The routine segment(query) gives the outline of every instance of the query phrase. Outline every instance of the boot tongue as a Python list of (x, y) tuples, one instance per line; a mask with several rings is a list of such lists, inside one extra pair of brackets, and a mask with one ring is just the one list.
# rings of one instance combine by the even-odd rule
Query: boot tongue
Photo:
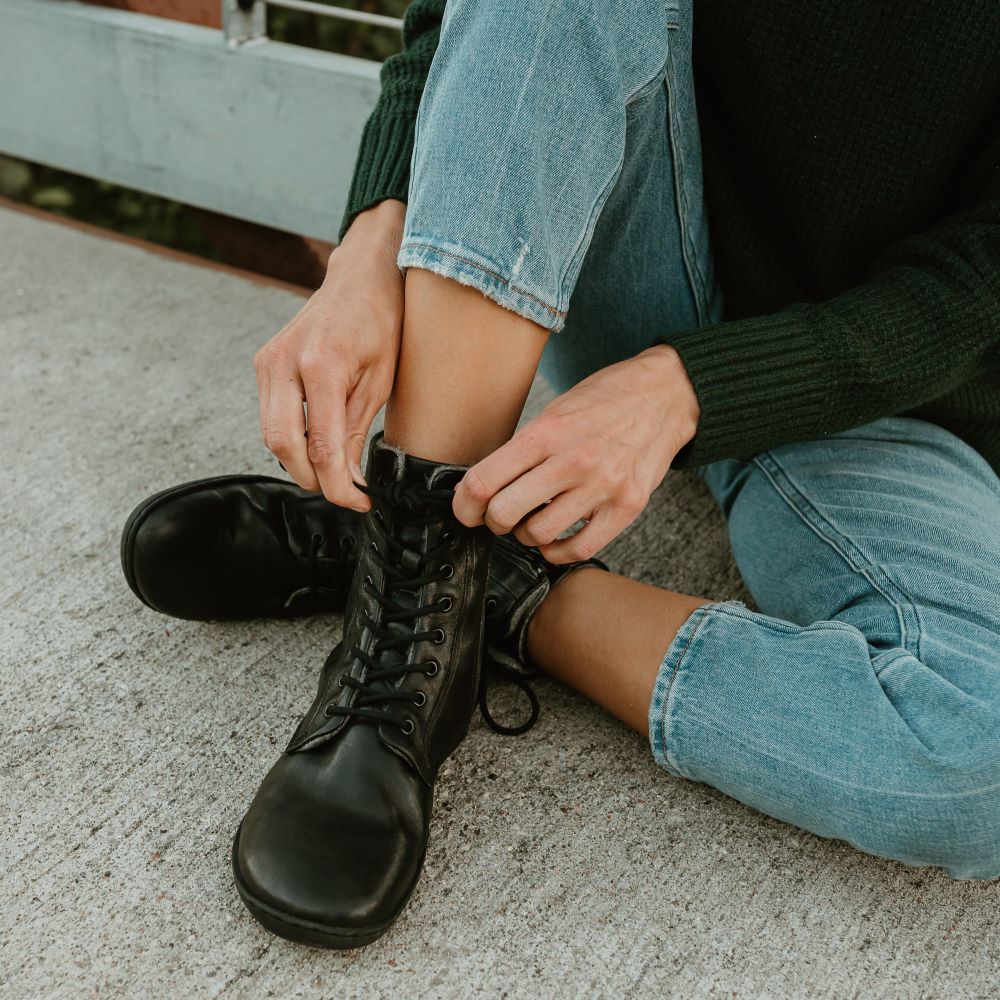
[(400, 567), (408, 576), (415, 577), (420, 569), (422, 554), (420, 550), (423, 537), (423, 530), (409, 526), (397, 531), (397, 537), (406, 547), (402, 554), (401, 558), (397, 560)]

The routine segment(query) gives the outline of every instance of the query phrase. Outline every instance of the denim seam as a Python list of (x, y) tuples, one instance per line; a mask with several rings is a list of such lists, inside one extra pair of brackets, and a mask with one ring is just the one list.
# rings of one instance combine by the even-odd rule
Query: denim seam
[(857, 628), (847, 623), (835, 620), (821, 621), (805, 626), (801, 626), (745, 609), (740, 609), (726, 604), (720, 603), (708, 606), (715, 612), (730, 615), (743, 621), (767, 628), (776, 633), (786, 634), (791, 633), (799, 633), (807, 629), (813, 632), (829, 631), (856, 634), (861, 634)]
[(682, 178), (687, 169), (682, 150), (683, 144), (680, 137), (675, 95), (671, 85), (672, 76), (668, 69), (672, 66), (672, 57), (668, 49), (665, 80), (668, 103), (668, 124), (667, 133), (673, 164), (674, 194), (676, 202), (681, 233), (681, 254), (695, 303), (699, 325), (705, 325), (707, 311), (706, 280), (697, 261), (697, 249), (693, 244), (688, 223), (690, 205)]
[(692, 629), (683, 648), (676, 661), (666, 688), (662, 695), (661, 701), (659, 725), (660, 729), (661, 751), (666, 762), (680, 775), (684, 773), (669, 747), (667, 739), (667, 732), (668, 724), (671, 718), (671, 699), (675, 683), (682, 665), (696, 637), (709, 617), (709, 612), (713, 605), (706, 605), (693, 612), (700, 617)]
[(909, 663), (913, 662), (913, 655), (909, 650), (897, 648), (884, 651), (875, 655), (871, 658), (873, 671), (876, 677), (880, 678), (897, 663), (904, 660)]
[[(761, 470), (787, 505), (816, 535), (833, 549), (853, 571), (861, 575), (894, 609), (900, 632), (900, 645), (920, 660), (921, 656), (922, 621), (915, 604), (902, 588), (870, 562), (850, 539), (819, 511), (771, 452), (756, 457), (753, 461)], [(890, 589), (904, 598), (912, 616), (914, 627), (908, 625), (907, 614), (899, 600), (890, 594)], [(849, 545), (857, 552), (857, 558), (853, 558), (846, 549)], [(787, 485), (788, 489), (783, 489), (778, 480), (779, 475)], [(794, 501), (789, 492), (794, 492), (799, 504)], [(882, 578), (882, 583), (876, 580), (876, 573)], [(767, 461), (774, 466), (773, 470), (767, 467)], [(827, 525), (824, 531), (818, 522)]]
[(465, 264), (499, 281), (512, 291), (536, 303), (555, 317), (563, 318), (567, 315), (566, 311), (552, 307), (539, 297), (521, 288), (500, 274), (466, 257), (440, 249), (432, 244), (404, 241), (401, 250), (429, 251), (440, 256), (447, 257)]
[(625, 121), (626, 139), (622, 144), (621, 154), (611, 175), (592, 205), (590, 215), (570, 258), (566, 268), (558, 281), (559, 305), (568, 305), (565, 287), (571, 274), (579, 275), (583, 259), (590, 244), (600, 215), (621, 174), (624, 165), (627, 141), (628, 118), (629, 106), (640, 99), (664, 79), (668, 54), (665, 52), (663, 61), (655, 72), (625, 98)]

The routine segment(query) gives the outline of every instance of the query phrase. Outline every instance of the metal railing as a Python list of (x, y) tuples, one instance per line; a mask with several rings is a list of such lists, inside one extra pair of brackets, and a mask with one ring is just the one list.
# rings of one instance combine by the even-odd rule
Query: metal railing
[[(379, 62), (266, 38), (265, 0), (256, 0), (244, 11), (239, 0), (219, 0), (230, 26), (228, 35), (213, 27), (71, 0), (0, 0), (0, 152), (276, 228), (329, 241), (336, 239), (365, 122), (379, 97)], [(324, 16), (354, 18), (355, 13), (317, 3)], [(266, 0), (276, 4), (313, 4), (316, 0)]]
[(242, 45), (267, 38), (266, 9), (269, 5), (290, 10), (397, 30), (401, 30), (403, 23), (401, 19), (389, 16), (319, 3), (314, 0), (222, 0), (225, 41), (230, 45)]

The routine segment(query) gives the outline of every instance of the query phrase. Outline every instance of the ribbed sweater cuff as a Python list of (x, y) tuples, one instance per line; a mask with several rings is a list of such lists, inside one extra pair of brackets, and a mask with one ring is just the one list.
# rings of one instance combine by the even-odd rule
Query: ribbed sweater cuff
[(356, 216), (361, 212), (386, 199), (407, 200), (410, 172), (410, 164), (414, 141), (416, 114), (413, 110), (394, 109), (393, 113), (380, 113), (377, 109), (365, 125), (339, 236), (341, 240)]
[(793, 308), (767, 317), (727, 322), (660, 338), (656, 342), (670, 344), (678, 351), (695, 389), (701, 413), (696, 437), (675, 458), (674, 467), (691, 467), (727, 458), (748, 457), (780, 444), (822, 436), (835, 422), (833, 410), (835, 368), (823, 354), (819, 335), (809, 329), (801, 310)]

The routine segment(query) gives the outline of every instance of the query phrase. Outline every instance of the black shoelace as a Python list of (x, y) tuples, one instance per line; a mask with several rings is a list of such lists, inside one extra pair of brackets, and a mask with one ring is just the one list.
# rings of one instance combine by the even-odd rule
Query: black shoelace
[[(369, 574), (361, 584), (377, 603), (381, 612), (376, 620), (364, 611), (363, 620), (375, 639), (369, 652), (356, 645), (350, 651), (367, 668), (363, 680), (344, 672), (338, 682), (359, 692), (352, 705), (328, 705), (324, 713), (329, 717), (342, 716), (372, 723), (387, 722), (398, 726), (405, 734), (413, 733), (414, 724), (391, 710), (393, 704), (420, 706), (427, 700), (423, 692), (409, 693), (396, 690), (397, 683), (408, 674), (418, 672), (433, 676), (442, 668), (437, 660), (412, 661), (405, 658), (405, 649), (420, 640), (441, 644), (446, 637), (443, 629), (419, 630), (415, 628), (416, 621), (430, 612), (447, 612), (453, 606), (449, 597), (427, 604), (416, 603), (413, 598), (425, 584), (449, 579), (455, 569), (446, 561), (446, 554), (453, 544), (454, 536), (445, 530), (436, 545), (422, 553), (410, 549), (386, 527), (383, 510), (388, 504), (395, 508), (397, 525), (418, 529), (433, 522), (451, 505), (453, 489), (428, 489), (398, 480), (383, 487), (359, 487), (371, 497), (374, 507), (371, 523), (379, 539), (371, 542), (372, 557), (384, 574), (383, 587), (377, 587)], [(403, 568), (408, 555), (413, 569)]]
[[(452, 488), (428, 489), (400, 481), (384, 486), (359, 486), (374, 502), (372, 523), (379, 540), (371, 543), (372, 556), (385, 575), (382, 589), (377, 588), (369, 574), (362, 583), (382, 611), (378, 621), (365, 612), (363, 619), (375, 639), (369, 652), (356, 645), (350, 651), (367, 669), (362, 680), (345, 671), (338, 683), (359, 692), (350, 706), (328, 705), (324, 712), (328, 717), (341, 716), (371, 723), (391, 722), (408, 735), (415, 729), (411, 719), (401, 719), (392, 709), (393, 704), (421, 707), (427, 698), (422, 692), (410, 693), (394, 690), (401, 678), (419, 671), (433, 678), (442, 667), (435, 658), (421, 661), (407, 660), (404, 652), (412, 643), (427, 640), (440, 645), (446, 638), (443, 629), (416, 630), (415, 621), (431, 612), (448, 612), (453, 604), (448, 596), (429, 604), (417, 604), (412, 598), (426, 584), (451, 578), (455, 568), (445, 560), (454, 542), (454, 534), (444, 530), (437, 545), (422, 554), (411, 551), (386, 528), (382, 506), (391, 504), (397, 512), (396, 523), (416, 529), (431, 523), (450, 508), (453, 496)], [(540, 711), (537, 697), (524, 677), (485, 656), (478, 699), (481, 715), (488, 726), (502, 735), (520, 735), (535, 725)], [(498, 722), (489, 711), (487, 698), (490, 682), (510, 683), (525, 693), (531, 707), (528, 721), (512, 727)], [(403, 564), (408, 551), (412, 559), (417, 556), (412, 569), (404, 569)], [(384, 656), (398, 651), (396, 661)], [(396, 595), (410, 597), (401, 601)]]
[[(525, 677), (486, 655), (484, 658), (478, 702), (481, 715), (485, 723), (496, 732), (502, 735), (513, 736), (521, 735), (531, 729), (537, 721), (540, 711), (539, 699)], [(489, 687), (497, 683), (506, 683), (519, 688), (528, 700), (530, 708), (528, 720), (520, 725), (508, 725), (498, 722), (492, 714), (488, 704)]]

